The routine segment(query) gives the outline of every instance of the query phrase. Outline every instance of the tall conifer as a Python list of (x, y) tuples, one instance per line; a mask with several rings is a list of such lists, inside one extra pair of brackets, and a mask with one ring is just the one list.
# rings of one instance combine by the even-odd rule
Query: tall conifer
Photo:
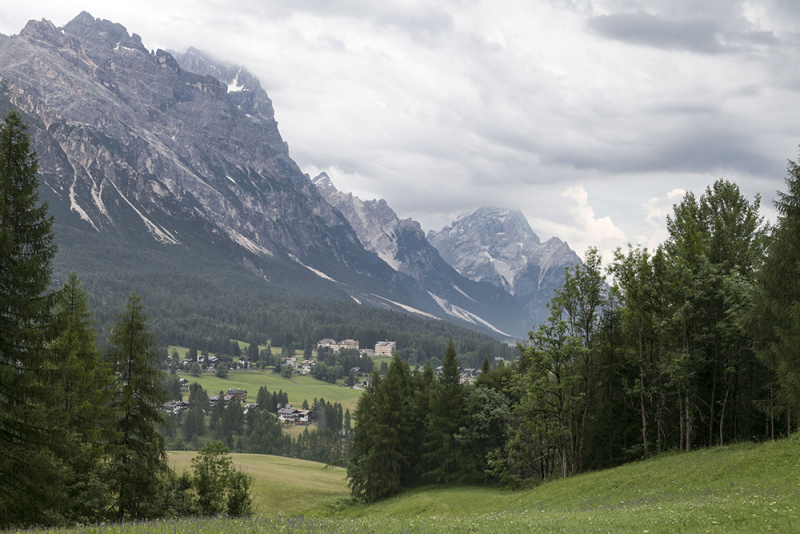
[(125, 310), (113, 327), (110, 338), (111, 349), (109, 355), (119, 385), (117, 396), (113, 404), (118, 415), (117, 430), (119, 435), (111, 464), (113, 476), (113, 491), (117, 495), (116, 512), (120, 519), (151, 517), (159, 514), (157, 498), (161, 477), (167, 469), (163, 438), (157, 430), (167, 424), (159, 409), (167, 396), (163, 388), (162, 372), (157, 369), (158, 357), (153, 336), (148, 330), (140, 298), (131, 293)]
[(55, 294), (48, 292), (52, 271), (51, 264), (56, 251), (52, 230), (53, 218), (47, 215), (47, 204), (38, 205), (37, 155), (31, 150), (29, 137), (21, 114), (13, 111), (5, 115), (0, 124), (0, 523), (26, 524), (31, 522), (48, 520), (48, 512), (59, 500), (59, 481), (64, 479), (64, 470), (48, 451), (51, 438), (43, 409), (51, 394), (43, 375), (46, 364), (46, 345), (52, 337), (52, 308)]
[(426, 450), (425, 459), (430, 468), (425, 474), (426, 480), (436, 483), (449, 483), (460, 476), (460, 456), (459, 445), (455, 437), (464, 421), (464, 389), (461, 383), (458, 368), (457, 354), (454, 342), (450, 338), (446, 350), (441, 375), (431, 391), (430, 413), (426, 435)]

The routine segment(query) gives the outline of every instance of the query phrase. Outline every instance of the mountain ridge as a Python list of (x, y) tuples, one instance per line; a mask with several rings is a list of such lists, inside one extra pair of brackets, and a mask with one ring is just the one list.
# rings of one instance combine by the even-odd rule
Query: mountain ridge
[(342, 213), (350, 223), (365, 248), (375, 253), (396, 270), (413, 278), (417, 283), (410, 290), (421, 295), (423, 300), (426, 294), (444, 313), (457, 320), (472, 324), (486, 326), (497, 333), (512, 337), (523, 337), (527, 329), (521, 318), (524, 312), (514, 299), (504, 291), (486, 283), (469, 280), (461, 275), (440, 257), (439, 253), (427, 240), (420, 224), (410, 218), (400, 219), (384, 199), (376, 200), (362, 200), (352, 194), (338, 191), (326, 173), (322, 173), (312, 180), (327, 202)]
[[(436, 299), (411, 276), (393, 269), (375, 253), (365, 249), (347, 219), (323, 199), (316, 187), (289, 156), (288, 146), (278, 131), (272, 103), (259, 81), (243, 68), (218, 62), (194, 48), (176, 58), (164, 50), (148, 51), (140, 37), (123, 26), (83, 12), (60, 29), (47, 20), (30, 21), (19, 34), (0, 41), (0, 110), (18, 109), (26, 116), (40, 161), (42, 195), (57, 216), (56, 232), (69, 242), (69, 268), (83, 271), (111, 268), (114, 258), (97, 258), (98, 243), (114, 244), (117, 253), (134, 246), (140, 253), (126, 254), (124, 269), (149, 270), (168, 264), (167, 255), (221, 266), (227, 262), (262, 279), (368, 305), (405, 311), (424, 317), (445, 318), (505, 338), (504, 327), (493, 327), (494, 317), (483, 323), (468, 315), (460, 317)], [(199, 70), (212, 71), (224, 79), (182, 67), (178, 59)], [(409, 239), (425, 239), (418, 227), (408, 234)]]
[(439, 232), (429, 231), (426, 239), (440, 252), (441, 256), (461, 274), (471, 280), (489, 282), (513, 295), (526, 312), (529, 323), (535, 325), (542, 323), (549, 313), (545, 306), (564, 279), (564, 267), (582, 263), (576, 253), (570, 249), (567, 243), (554, 236), (543, 243), (532, 229), (521, 211), (498, 208), (480, 207), (461, 215)]

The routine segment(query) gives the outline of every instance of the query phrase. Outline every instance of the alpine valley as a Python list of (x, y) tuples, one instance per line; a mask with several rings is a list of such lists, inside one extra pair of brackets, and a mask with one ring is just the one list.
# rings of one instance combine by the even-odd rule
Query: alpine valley
[[(24, 114), (40, 160), (40, 197), (49, 203), (59, 248), (54, 275), (60, 279), (75, 270), (99, 302), (104, 295), (131, 290), (171, 296), (174, 301), (197, 286), (211, 286), (224, 293), (260, 294), (265, 298), (346, 303), (353, 307), (397, 311), (438, 324), (448, 321), (507, 342), (521, 338), (546, 315), (545, 303), (563, 280), (564, 267), (581, 261), (566, 243), (554, 238), (542, 244), (520, 212), (482, 208), (463, 216), (439, 232), (425, 233), (416, 221), (399, 218), (385, 201), (365, 201), (338, 191), (324, 173), (312, 180), (293, 162), (275, 121), (272, 102), (255, 77), (242, 67), (218, 61), (194, 48), (180, 54), (147, 50), (140, 38), (117, 23), (96, 19), (84, 11), (61, 29), (46, 20), (32, 21), (16, 36), (0, 36), (0, 112), (16, 109)], [(156, 314), (170, 312), (166, 303)]]

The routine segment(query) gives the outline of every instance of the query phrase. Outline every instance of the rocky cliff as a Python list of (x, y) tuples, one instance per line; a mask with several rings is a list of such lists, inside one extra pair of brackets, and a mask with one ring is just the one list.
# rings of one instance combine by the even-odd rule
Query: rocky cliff
[(123, 26), (83, 13), (60, 29), (48, 21), (32, 21), (17, 35), (0, 40), (0, 97), (3, 109), (18, 108), (28, 116), (40, 160), (44, 194), (57, 214), (57, 222), (83, 232), (132, 240), (140, 246), (211, 250), (270, 280), (291, 283), (311, 277), (329, 284), (339, 282), (337, 292), (379, 293), (400, 299), (410, 298), (395, 282), (395, 272), (363, 247), (347, 221), (327, 204), (289, 156), (287, 147), (278, 130), (271, 102), (255, 78), (243, 71), (231, 86), (214, 77), (185, 70), (167, 51), (148, 51), (137, 34), (129, 34)]
[(439, 232), (430, 231), (427, 237), (429, 242), (438, 249), (442, 257), (462, 275), (472, 280), (489, 282), (513, 295), (526, 312), (528, 323), (532, 325), (539, 324), (547, 315), (546, 304), (552, 296), (554, 290), (564, 282), (564, 267), (582, 262), (566, 243), (555, 237), (543, 243), (533, 231), (524, 215), (518, 211), (483, 207), (462, 215)]
[(139, 36), (118, 24), (83, 13), (60, 29), (47, 20), (31, 21), (18, 35), (0, 37), (0, 112), (15, 108), (25, 113), (39, 157), (42, 178), (41, 193), (56, 216), (56, 231), (62, 245), (59, 270), (111, 272), (118, 268), (130, 272), (181, 270), (213, 263), (213, 276), (234, 276), (233, 267), (269, 281), (316, 295), (325, 295), (457, 322), (504, 337), (521, 335), (521, 309), (509, 295), (488, 284), (476, 284), (454, 272), (427, 243), (422, 231), (414, 221), (401, 221), (386, 205), (376, 205), (371, 215), (386, 218), (378, 227), (394, 237), (386, 241), (368, 239), (355, 217), (356, 231), (343, 213), (330, 205), (290, 157), (275, 120), (272, 103), (256, 78), (242, 67), (218, 61), (194, 48), (176, 56), (162, 50), (148, 51)]
[(496, 333), (506, 334), (510, 337), (524, 337), (526, 330), (523, 311), (517, 302), (503, 289), (484, 282), (476, 282), (464, 277), (443, 260), (439, 253), (427, 240), (420, 224), (411, 219), (400, 219), (384, 200), (362, 200), (350, 193), (339, 192), (326, 174), (322, 173), (312, 180), (326, 201), (343, 214), (355, 231), (363, 246), (376, 254), (395, 270), (409, 276), (416, 282), (408, 287), (409, 291), (418, 294), (419, 301), (432, 300), (425, 308), (439, 313), (443, 312), (451, 318), (477, 326), (487, 327)]

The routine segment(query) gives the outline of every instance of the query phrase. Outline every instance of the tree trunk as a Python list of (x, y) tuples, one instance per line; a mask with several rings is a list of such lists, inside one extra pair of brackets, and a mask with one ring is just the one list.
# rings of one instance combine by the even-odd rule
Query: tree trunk
[(679, 388), (678, 392), (678, 396), (679, 424), (679, 431), (680, 435), (679, 442), (679, 450), (684, 450), (685, 446), (685, 423), (684, 416), (683, 397), (682, 392)]
[(642, 424), (642, 434), (644, 450), (644, 456), (647, 457), (649, 453), (648, 449), (647, 432), (647, 422), (645, 406), (644, 391), (645, 384), (644, 375), (644, 369), (643, 365), (640, 365), (640, 405)]
[(729, 397), (730, 389), (730, 380), (728, 380), (728, 383), (719, 418), (719, 445), (723, 446), (724, 442), (723, 433), (723, 427), (727, 402)]
[(717, 382), (718, 368), (718, 355), (715, 355), (714, 370), (710, 403), (709, 435), (708, 444), (710, 448), (713, 444), (713, 436), (715, 413), (715, 399)]
[(685, 400), (684, 405), (685, 409), (686, 439), (686, 450), (687, 452), (691, 450), (691, 431), (692, 425), (690, 416), (689, 397), (689, 391), (687, 386), (685, 394)]

